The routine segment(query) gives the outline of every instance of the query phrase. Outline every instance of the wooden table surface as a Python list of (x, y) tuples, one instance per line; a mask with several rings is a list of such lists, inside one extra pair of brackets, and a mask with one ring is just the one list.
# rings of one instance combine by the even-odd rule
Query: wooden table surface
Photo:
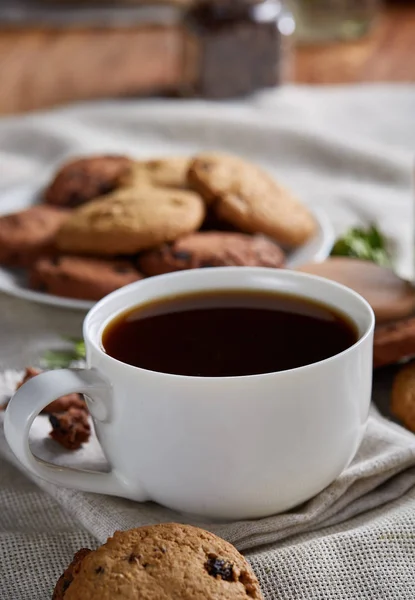
[(355, 43), (341, 43), (310, 47), (298, 48), (296, 52), (295, 63), (295, 80), (300, 83), (315, 84), (330, 84), (368, 82), (415, 82), (415, 3), (407, 3), (391, 2), (383, 11), (373, 32), (370, 36)]
[[(133, 28), (126, 30), (95, 30), (81, 29), (73, 31), (25, 30), (0, 31), (0, 114), (19, 113), (78, 100), (85, 100), (99, 97), (124, 96), (151, 93), (157, 88), (171, 89), (181, 77), (182, 61), (182, 39), (179, 27), (167, 29), (154, 27), (140, 32)], [(372, 35), (356, 43), (343, 43), (297, 48), (294, 58), (293, 80), (300, 83), (315, 84), (329, 84), (386, 81), (393, 82), (415, 82), (415, 2), (402, 4), (394, 0), (386, 6)]]

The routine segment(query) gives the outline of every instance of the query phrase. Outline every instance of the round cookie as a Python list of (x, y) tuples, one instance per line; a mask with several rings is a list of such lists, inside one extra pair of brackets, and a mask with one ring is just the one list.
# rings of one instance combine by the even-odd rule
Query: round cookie
[(46, 203), (59, 206), (75, 207), (112, 191), (116, 188), (121, 177), (128, 172), (132, 162), (129, 158), (122, 156), (103, 155), (80, 158), (69, 162), (62, 166), (44, 193), (44, 199)]
[(411, 284), (401, 278), (390, 269), (380, 266), (368, 261), (343, 257), (332, 257), (320, 263), (310, 263), (298, 269), (299, 271), (327, 278), (349, 287), (364, 297), (372, 307), (375, 313), (377, 323), (387, 322), (406, 317), (412, 314), (415, 308), (415, 293)]
[(405, 426), (412, 431), (415, 432), (415, 361), (402, 368), (395, 378), (392, 389), (391, 407), (391, 411), (396, 417), (400, 419)]
[(122, 189), (106, 197), (91, 202), (75, 210), (57, 235), (57, 246), (61, 251), (73, 253), (100, 255), (132, 254), (168, 241), (173, 241), (182, 235), (195, 231), (200, 227), (205, 215), (205, 207), (200, 197), (192, 192), (148, 187)]
[(121, 186), (126, 187), (135, 187), (143, 185), (150, 185), (156, 187), (160, 187), (180, 189), (188, 189), (187, 178), (187, 174), (190, 163), (190, 159), (186, 157), (168, 157), (145, 161), (135, 161), (126, 173), (121, 179)]
[(86, 548), (82, 548), (75, 554), (73, 559), (71, 563), (59, 579), (55, 587), (53, 595), (51, 600), (63, 600), (66, 591), (79, 571), (81, 565), (83, 560), (92, 550)]
[(157, 275), (179, 270), (218, 266), (247, 266), (282, 267), (284, 263), (284, 253), (274, 242), (260, 236), (253, 236), (237, 233), (215, 232), (197, 232), (180, 238), (171, 244), (165, 244), (157, 248), (143, 253), (139, 258), (139, 267), (146, 275)]
[(208, 532), (194, 527), (176, 524), (162, 524), (116, 533), (102, 546), (84, 557), (63, 595), (55, 595), (53, 600), (133, 600), (140, 598), (147, 600), (247, 600), (262, 600), (259, 584), (250, 566), (241, 554), (230, 544)]
[(130, 262), (119, 260), (108, 260), (71, 256), (58, 256), (49, 258), (41, 258), (33, 266), (29, 275), (29, 285), (33, 289), (63, 297), (87, 300), (98, 300), (115, 290), (128, 284), (142, 279), (143, 275), (138, 272)]
[(0, 217), (0, 264), (13, 267), (26, 267), (31, 265), (39, 256), (54, 253), (55, 249), (55, 237), (62, 224), (69, 218), (69, 211), (45, 205), (39, 205), (20, 212), (6, 215)]
[(316, 223), (310, 212), (286, 189), (260, 168), (238, 157), (216, 153), (207, 153), (196, 156), (189, 167), (188, 178), (190, 187), (200, 193), (206, 202), (211, 205), (220, 219), (229, 222), (242, 231), (250, 233), (262, 233), (271, 237), (283, 246), (292, 247), (300, 246), (316, 233)]

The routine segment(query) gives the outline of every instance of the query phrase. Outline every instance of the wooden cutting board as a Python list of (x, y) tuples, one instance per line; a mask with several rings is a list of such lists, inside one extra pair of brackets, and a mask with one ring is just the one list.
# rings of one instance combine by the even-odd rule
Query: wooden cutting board
[(349, 287), (365, 298), (374, 310), (377, 324), (385, 323), (405, 318), (415, 313), (415, 288), (407, 281), (402, 279), (389, 268), (379, 266), (371, 262), (348, 257), (332, 257), (320, 263), (312, 263), (299, 267), (299, 271), (323, 277)]

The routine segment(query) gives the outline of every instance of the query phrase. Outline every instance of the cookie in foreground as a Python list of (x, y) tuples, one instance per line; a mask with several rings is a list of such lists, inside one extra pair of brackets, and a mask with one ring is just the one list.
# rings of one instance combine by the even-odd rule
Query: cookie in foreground
[(257, 579), (246, 559), (229, 543), (206, 531), (192, 526), (169, 523), (116, 532), (103, 546), (92, 552), (85, 550), (75, 555), (74, 560), (57, 583), (52, 600), (130, 600), (141, 598), (148, 600), (263, 600)]

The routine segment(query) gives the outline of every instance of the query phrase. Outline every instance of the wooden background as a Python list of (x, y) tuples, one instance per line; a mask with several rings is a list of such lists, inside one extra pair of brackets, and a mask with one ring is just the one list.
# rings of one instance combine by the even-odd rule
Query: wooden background
[[(172, 90), (181, 78), (182, 68), (182, 47), (180, 29), (173, 27), (169, 29), (154, 27), (150, 29), (96, 30), (81, 29), (69, 32), (41, 30), (0, 31), (0, 114), (16, 113), (56, 105), (75, 100), (83, 100), (100, 97), (127, 96), (152, 93), (156, 89)], [(296, 82), (312, 84), (328, 84), (383, 81), (415, 82), (415, 3), (392, 2), (382, 11), (377, 28), (371, 36), (357, 43), (333, 44), (322, 46), (296, 48), (292, 78)]]
[(359, 42), (350, 44), (334, 44), (318, 47), (297, 49), (295, 76), (296, 81), (303, 83), (316, 84), (328, 84), (383, 81), (400, 82), (415, 82), (415, 3), (406, 2), (400, 3), (395, 1), (385, 7), (373, 35)]

